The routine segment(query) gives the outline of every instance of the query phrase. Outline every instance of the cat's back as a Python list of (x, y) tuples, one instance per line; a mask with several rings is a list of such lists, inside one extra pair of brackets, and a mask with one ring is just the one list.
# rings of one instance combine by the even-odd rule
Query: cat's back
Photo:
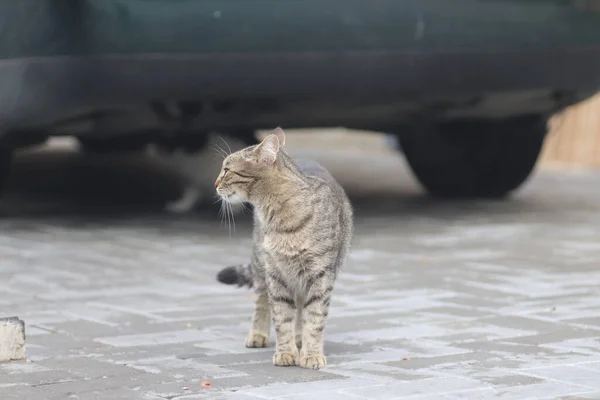
[(326, 182), (327, 188), (328, 186), (331, 190), (327, 191), (333, 195), (332, 199), (334, 203), (343, 204), (342, 211), (348, 218), (352, 219), (352, 209), (351, 204), (343, 188), (342, 187), (329, 172), (326, 168), (316, 161), (308, 158), (299, 158), (293, 160), (302, 173), (307, 176), (317, 178), (321, 181)]
[(325, 182), (336, 194), (341, 200), (347, 201), (347, 197), (345, 192), (341, 186), (324, 166), (314, 160), (306, 158), (293, 159), (300, 171), (305, 175), (309, 177), (313, 177)]
[[(337, 244), (340, 251), (339, 256), (339, 260), (344, 260), (352, 239), (353, 231), (353, 211), (351, 203), (347, 195), (342, 187), (334, 178), (327, 169), (315, 160), (304, 158), (294, 160), (299, 170), (306, 176), (316, 178), (321, 182), (325, 182), (328, 189), (324, 191), (325, 197), (328, 198), (327, 205), (320, 207), (319, 218), (322, 224), (331, 226), (336, 234), (328, 234), (329, 237), (337, 237), (339, 241)], [(327, 242), (327, 238), (319, 242), (323, 244)], [(325, 232), (333, 232), (325, 228)]]
[(337, 183), (333, 177), (326, 168), (316, 161), (311, 159), (305, 158), (295, 158), (294, 161), (298, 167), (301, 172), (306, 175), (312, 177), (320, 178), (324, 180), (329, 183)]

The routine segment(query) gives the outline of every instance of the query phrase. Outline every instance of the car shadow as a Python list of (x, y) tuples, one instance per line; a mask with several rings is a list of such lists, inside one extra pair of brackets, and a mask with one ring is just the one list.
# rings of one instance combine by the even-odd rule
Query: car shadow
[[(143, 153), (104, 155), (87, 155), (75, 150), (55, 150), (43, 148), (19, 153), (15, 158), (5, 194), (0, 203), (0, 218), (7, 220), (34, 221), (51, 220), (53, 224), (76, 225), (80, 223), (101, 225), (118, 224), (126, 219), (129, 226), (137, 224), (147, 225), (149, 221), (161, 225), (172, 225), (177, 230), (176, 223), (213, 223), (218, 226), (221, 222), (218, 203), (205, 205), (190, 213), (179, 215), (164, 211), (165, 203), (178, 197), (184, 186), (177, 173), (167, 166)], [(519, 197), (495, 201), (440, 201), (427, 197), (415, 182), (410, 173), (396, 154), (388, 155), (390, 166), (368, 171), (355, 180), (356, 159), (346, 159), (343, 154), (328, 159), (323, 162), (342, 183), (350, 195), (355, 211), (357, 227), (365, 220), (375, 217), (408, 219), (425, 217), (438, 219), (442, 222), (480, 213), (523, 213), (539, 208), (539, 204), (526, 197)], [(251, 217), (247, 214), (236, 216), (237, 227), (245, 230), (251, 222)], [(362, 162), (366, 166), (371, 161), (366, 157)], [(368, 191), (363, 187), (362, 182), (368, 182)]]

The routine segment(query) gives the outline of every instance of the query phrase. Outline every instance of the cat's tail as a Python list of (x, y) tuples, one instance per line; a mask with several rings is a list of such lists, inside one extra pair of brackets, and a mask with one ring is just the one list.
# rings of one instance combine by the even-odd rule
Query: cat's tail
[(246, 287), (252, 288), (253, 284), (253, 273), (251, 264), (241, 264), (233, 266), (226, 267), (219, 272), (217, 276), (217, 280), (223, 284), (232, 285), (236, 285), (239, 287), (248, 286)]

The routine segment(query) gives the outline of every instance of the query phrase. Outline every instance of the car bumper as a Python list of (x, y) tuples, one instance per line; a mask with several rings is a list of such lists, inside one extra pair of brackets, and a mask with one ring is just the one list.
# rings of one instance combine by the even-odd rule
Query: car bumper
[(600, 47), (561, 52), (416, 54), (376, 52), (249, 54), (209, 55), (151, 55), (36, 58), (0, 61), (0, 74), (5, 82), (0, 87), (0, 122), (5, 126), (18, 126), (30, 123), (45, 122), (90, 108), (107, 108), (164, 99), (195, 100), (208, 98), (227, 99), (235, 98), (244, 99), (342, 99), (352, 98), (362, 101), (402, 100), (413, 101), (428, 97), (443, 98), (468, 94), (475, 96), (496, 92), (549, 90), (556, 94), (557, 107), (564, 106), (594, 93), (600, 86)]
[[(492, 93), (529, 92), (545, 95), (543, 109), (547, 113), (593, 94), (600, 86), (600, 12), (573, 7), (578, 2), (481, 0), (379, 0), (373, 3), (360, 0), (309, 0), (295, 3), (270, 0), (225, 1), (221, 0), (141, 1), (119, 0), (85, 0), (60, 4), (52, 0), (22, 0), (0, 3), (0, 121), (0, 132), (28, 125), (43, 125), (95, 109), (169, 100), (241, 99), (273, 101), (329, 99), (333, 105), (352, 99), (355, 103), (400, 102), (422, 104), (421, 112), (429, 112), (430, 99), (454, 105), (459, 97), (473, 102)], [(333, 112), (329, 119), (321, 115), (313, 120), (304, 115), (292, 124), (342, 124), (346, 122)], [(376, 116), (379, 120), (395, 117), (392, 111)], [(531, 111), (515, 103), (523, 113)]]

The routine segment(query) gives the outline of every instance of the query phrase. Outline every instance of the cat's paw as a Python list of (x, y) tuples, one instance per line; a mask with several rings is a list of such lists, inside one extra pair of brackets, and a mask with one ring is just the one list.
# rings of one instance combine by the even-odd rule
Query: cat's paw
[(303, 368), (313, 369), (317, 370), (323, 368), (327, 366), (327, 362), (325, 356), (322, 354), (312, 354), (308, 355), (303, 355), (300, 359), (299, 366)]
[(260, 348), (267, 347), (268, 345), (268, 337), (265, 335), (261, 333), (255, 332), (250, 332), (250, 333), (246, 339), (245, 344), (246, 347), (251, 348)]
[(292, 352), (285, 352), (279, 351), (274, 354), (273, 360), (273, 364), (276, 366), (294, 366), (298, 365), (298, 361), (299, 357), (298, 351)]

